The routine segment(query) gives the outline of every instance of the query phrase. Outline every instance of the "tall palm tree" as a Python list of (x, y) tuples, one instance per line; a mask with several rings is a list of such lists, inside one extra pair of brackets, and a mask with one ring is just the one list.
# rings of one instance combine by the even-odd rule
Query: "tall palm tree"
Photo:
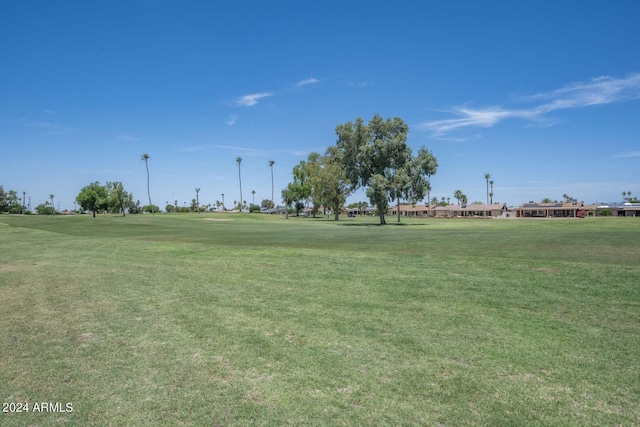
[(224, 193), (221, 194), (222, 198), (222, 206), (223, 210), (227, 210), (226, 209), (224, 205), (224, 195), (225, 197)]
[(631, 191), (627, 191), (627, 197), (629, 202), (631, 202), (632, 198), (631, 197), (631, 193), (632, 195)]
[[(241, 168), (242, 158), (237, 156), (236, 161), (238, 168), (239, 177), (240, 197), (240, 202), (241, 204), (243, 199), (242, 194), (241, 173)], [(242, 212), (242, 205), (240, 208), (240, 212)]]
[(254, 190), (252, 190), (252, 204), (256, 205), (255, 204), (255, 195), (256, 191)]
[(274, 200), (274, 185), (273, 170), (273, 166), (275, 163), (274, 159), (269, 161), (269, 166), (271, 170), (272, 188), (272, 198), (271, 200), (275, 207)]
[(490, 182), (489, 180), (490, 188), (491, 188), (490, 191), (489, 196), (490, 194), (490, 204), (493, 204), (493, 199), (492, 201), (493, 195), (493, 186), (494, 182), (492, 179)]
[(627, 193), (623, 191), (622, 194), (623, 198), (623, 202), (627, 201), (626, 200), (626, 197)]
[(51, 205), (54, 213), (56, 210), (55, 211), (54, 199), (54, 195), (52, 194), (50, 194), (49, 197), (51, 200)]
[(458, 202), (459, 205), (461, 200), (463, 196), (463, 195), (462, 191), (458, 189), (454, 193), (454, 198), (456, 198)]
[[(153, 207), (150, 195), (150, 181), (149, 176), (148, 161), (150, 158), (149, 154), (145, 153), (141, 156), (141, 161), (144, 161), (145, 163), (147, 175), (147, 189), (148, 191), (149, 205)], [(152, 214), (154, 214), (154, 209), (151, 207)]]
[(491, 177), (492, 176), (488, 173), (485, 173), (484, 178), (485, 176), (486, 183), (487, 203), (488, 205), (489, 203), (489, 180)]
[(198, 194), (200, 190), (200, 188), (195, 188), (196, 194), (196, 206), (198, 213), (200, 213), (199, 204), (199, 199)]

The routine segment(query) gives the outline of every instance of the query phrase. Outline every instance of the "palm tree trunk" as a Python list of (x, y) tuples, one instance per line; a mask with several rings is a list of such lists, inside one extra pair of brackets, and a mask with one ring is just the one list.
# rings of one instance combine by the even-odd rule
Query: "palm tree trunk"
[(145, 159), (145, 163), (147, 175), (147, 186), (149, 202), (152, 213), (152, 215), (154, 215), (154, 211), (150, 195), (150, 181), (148, 165), (148, 161), (146, 160)]
[(239, 200), (240, 208), (240, 212), (242, 212), (242, 205), (243, 201), (242, 190), (241, 178), (240, 165), (238, 165), (239, 171), (239, 176), (240, 194), (240, 202)]
[(271, 202), (272, 200), (273, 207), (275, 207), (274, 196), (274, 184), (273, 169), (273, 165), (271, 165), (271, 169), (272, 187), (272, 197)]

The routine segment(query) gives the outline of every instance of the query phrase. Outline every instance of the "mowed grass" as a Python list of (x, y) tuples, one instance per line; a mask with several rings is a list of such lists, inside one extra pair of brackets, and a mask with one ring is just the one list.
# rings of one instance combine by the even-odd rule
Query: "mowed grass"
[(575, 220), (407, 220), (400, 225), (376, 226), (376, 218), (344, 219), (337, 223), (322, 219), (213, 214), (76, 217), (0, 216), (0, 396), (3, 402), (72, 402), (73, 413), (0, 413), (0, 424), (10, 426), (37, 425), (156, 426), (283, 425), (640, 425), (640, 220), (631, 217)]

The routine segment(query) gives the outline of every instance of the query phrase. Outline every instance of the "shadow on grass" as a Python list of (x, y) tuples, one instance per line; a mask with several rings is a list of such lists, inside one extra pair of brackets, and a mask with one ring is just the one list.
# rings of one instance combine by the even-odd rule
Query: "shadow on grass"
[(369, 227), (374, 226), (372, 227), (389, 226), (393, 227), (396, 226), (403, 226), (401, 227), (410, 226), (410, 227), (417, 226), (426, 226), (430, 224), (418, 224), (396, 223), (389, 223), (389, 222), (385, 224), (375, 223), (366, 223), (344, 222), (338, 222), (337, 225), (346, 226), (352, 226)]

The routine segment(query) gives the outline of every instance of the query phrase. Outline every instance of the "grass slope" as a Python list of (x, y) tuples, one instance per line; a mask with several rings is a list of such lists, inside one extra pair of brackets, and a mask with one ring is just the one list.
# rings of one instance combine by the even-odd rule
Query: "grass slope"
[(640, 285), (640, 222), (631, 218), (542, 221), (406, 220), (401, 225), (375, 226), (375, 218), (360, 218), (337, 222), (310, 219), (218, 214), (88, 217), (0, 216), (0, 396), (3, 402), (72, 402), (73, 413), (0, 413), (1, 425), (195, 425), (619, 425), (640, 424)]

